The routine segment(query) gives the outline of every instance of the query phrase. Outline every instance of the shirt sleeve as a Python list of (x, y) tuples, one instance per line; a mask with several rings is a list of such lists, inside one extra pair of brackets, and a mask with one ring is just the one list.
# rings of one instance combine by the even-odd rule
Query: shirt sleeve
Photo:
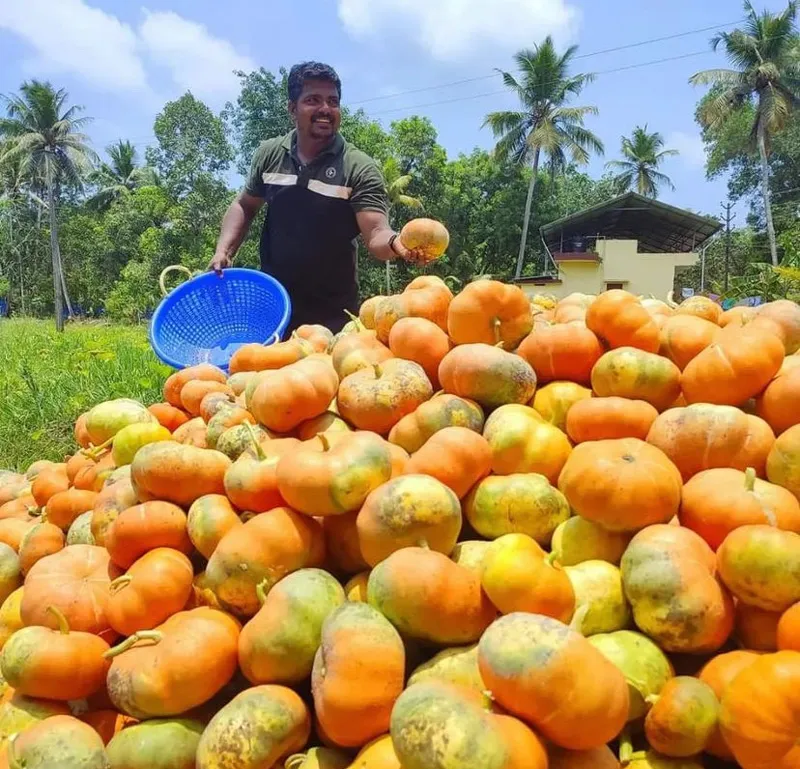
[(355, 212), (366, 211), (378, 211), (388, 215), (389, 205), (385, 182), (382, 174), (376, 164), (368, 162), (361, 170), (356, 177), (350, 200), (351, 206)]
[(264, 164), (266, 153), (263, 143), (254, 152), (248, 177), (246, 181), (244, 189), (247, 194), (261, 198), (266, 198), (266, 188), (263, 180)]

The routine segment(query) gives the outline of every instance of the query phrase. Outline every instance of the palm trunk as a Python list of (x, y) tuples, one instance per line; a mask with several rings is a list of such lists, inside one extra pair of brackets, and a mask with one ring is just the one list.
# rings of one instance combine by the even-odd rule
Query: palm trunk
[(63, 306), (63, 293), (61, 275), (60, 255), (57, 228), (57, 224), (52, 166), (52, 162), (48, 157), (47, 164), (47, 190), (50, 225), (50, 239), (53, 277), (56, 330), (60, 332), (64, 329)]
[(521, 276), (523, 266), (527, 240), (533, 196), (538, 176), (538, 169), (540, 154), (540, 150), (538, 147), (535, 151), (532, 170), (532, 174), (528, 190), (526, 202), (520, 246), (516, 268), (515, 275), (517, 279)]
[(769, 169), (766, 148), (766, 143), (765, 130), (762, 122), (760, 121), (758, 126), (757, 139), (761, 163), (761, 179), (767, 230), (769, 240), (771, 257), (773, 266), (778, 266), (776, 239), (772, 215), (769, 182)]

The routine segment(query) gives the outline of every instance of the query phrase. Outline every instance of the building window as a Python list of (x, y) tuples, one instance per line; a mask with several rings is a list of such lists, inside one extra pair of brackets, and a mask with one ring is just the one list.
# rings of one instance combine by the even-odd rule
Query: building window
[(625, 288), (623, 282), (607, 282), (606, 285), (606, 289), (608, 290), (617, 289), (621, 289)]

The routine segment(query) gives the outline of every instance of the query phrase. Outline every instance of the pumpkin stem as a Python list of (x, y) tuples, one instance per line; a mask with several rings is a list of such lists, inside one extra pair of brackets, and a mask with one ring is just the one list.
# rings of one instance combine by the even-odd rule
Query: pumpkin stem
[(551, 552), (546, 555), (545, 559), (545, 563), (549, 566), (560, 569), (561, 567), (560, 562), (558, 562), (556, 554), (553, 552)]
[(756, 477), (756, 470), (752, 467), (748, 467), (745, 472), (745, 490), (751, 493), (754, 489), (754, 485)]
[(320, 440), (324, 452), (330, 451), (331, 447), (329, 437), (323, 432), (319, 432), (316, 437)]
[(660, 697), (658, 694), (652, 694), (645, 697), (645, 702), (652, 707), (654, 705), (659, 701)]
[(52, 614), (55, 618), (57, 622), (59, 631), (62, 635), (68, 635), (70, 631), (69, 623), (64, 615), (57, 607), (51, 605), (47, 607), (46, 611)]
[(244, 425), (256, 454), (256, 456), (259, 461), (263, 461), (267, 458), (265, 453), (259, 442), (251, 425), (249, 422), (243, 422)]
[(104, 653), (103, 657), (106, 659), (112, 659), (130, 649), (140, 641), (146, 640), (151, 641), (155, 644), (159, 643), (163, 637), (163, 632), (152, 630), (143, 630), (135, 633), (116, 646), (113, 647)]
[(125, 574), (113, 580), (109, 585), (109, 592), (113, 595), (118, 589), (127, 585), (132, 581), (132, 576)]
[(619, 759), (621, 766), (625, 767), (630, 763), (634, 755), (631, 737), (630, 728), (626, 725), (620, 735), (619, 742)]
[(256, 593), (259, 604), (262, 607), (266, 600), (266, 593), (267, 579), (265, 578), (259, 582), (256, 586)]
[(495, 339), (495, 344), (502, 344), (501, 335), (501, 322), (499, 318), (494, 318), (492, 321), (493, 330)]
[(289, 756), (286, 760), (284, 765), (285, 769), (299, 769), (304, 763), (306, 758), (306, 754), (294, 754)]
[(114, 437), (113, 436), (97, 446), (92, 445), (88, 448), (80, 450), (82, 454), (95, 461), (99, 458), (102, 453), (113, 443)]
[(356, 326), (359, 332), (367, 330), (366, 328), (358, 316), (355, 315), (347, 309), (343, 309), (345, 313)]
[(570, 622), (569, 627), (579, 633), (583, 634), (582, 627), (583, 623), (585, 620), (590, 608), (589, 604), (584, 604), (576, 609)]
[(14, 732), (9, 738), (7, 746), (7, 751), (6, 755), (8, 760), (8, 765), (9, 769), (24, 769), (24, 766), (17, 756), (15, 744), (19, 734)]
[(372, 364), (372, 367), (376, 377), (376, 379), (382, 377), (383, 373), (382, 366), (381, 368), (380, 364), (374, 363), (376, 364)]

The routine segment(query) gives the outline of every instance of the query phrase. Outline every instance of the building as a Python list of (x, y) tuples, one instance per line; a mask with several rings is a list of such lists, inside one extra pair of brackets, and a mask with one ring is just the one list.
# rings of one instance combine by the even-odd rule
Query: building
[(545, 275), (518, 278), (517, 283), (529, 294), (546, 293), (562, 298), (574, 292), (596, 294), (608, 289), (621, 288), (636, 294), (664, 299), (673, 288), (676, 272), (694, 265), (699, 258), (702, 247), (722, 226), (717, 220), (629, 192), (541, 227), (540, 233), (550, 267)]

